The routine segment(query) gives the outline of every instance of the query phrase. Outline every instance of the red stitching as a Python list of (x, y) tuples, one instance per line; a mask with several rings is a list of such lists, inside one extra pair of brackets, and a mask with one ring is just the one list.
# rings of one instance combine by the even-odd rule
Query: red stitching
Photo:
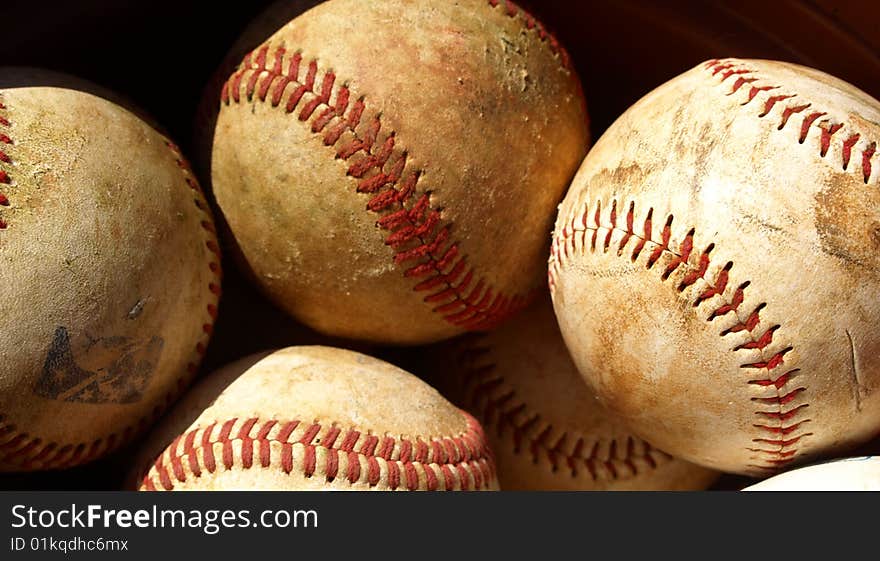
[[(213, 326), (218, 314), (219, 299), (221, 295), (222, 268), (221, 263), (221, 251), (218, 244), (213, 218), (207, 209), (203, 192), (188, 163), (183, 156), (179, 148), (173, 143), (166, 140), (166, 146), (171, 150), (187, 184), (193, 192), (195, 206), (204, 214), (200, 224), (206, 236), (205, 246), (214, 257), (208, 264), (208, 268), (214, 279), (206, 288), (211, 295), (211, 301), (207, 304), (205, 309), (209, 319), (202, 326), (203, 337), (196, 345), (196, 354), (200, 357), (205, 354), (206, 347), (213, 332)], [(198, 368), (198, 362), (190, 362), (187, 367), (188, 373), (194, 373)], [(179, 385), (182, 380), (178, 380)]]
[[(820, 128), (820, 157), (825, 158), (832, 143), (833, 136), (844, 127), (844, 124), (821, 118), (826, 116), (826, 112), (815, 111), (804, 114), (798, 139), (799, 143), (805, 142), (811, 128), (816, 127)], [(752, 83), (760, 80), (757, 71), (746, 68), (742, 62), (734, 60), (715, 60), (705, 62), (704, 68), (713, 76), (721, 74), (720, 85), (733, 75), (740, 76), (726, 95), (733, 95), (745, 83)], [(868, 184), (872, 176), (873, 165), (872, 160), (876, 153), (877, 141), (862, 141), (860, 164), (862, 178), (865, 184)], [(852, 132), (840, 141), (842, 157), (842, 169), (847, 172), (852, 156), (852, 151), (862, 137), (859, 132)], [(811, 102), (802, 104), (788, 104), (784, 107), (777, 130), (784, 130), (793, 114), (800, 114), (812, 106)], [(757, 117), (765, 118), (776, 104), (797, 97), (797, 94), (769, 96), (766, 100), (762, 111)], [(752, 85), (747, 99), (741, 105), (746, 106), (761, 92), (780, 88), (780, 86), (758, 86)]]
[[(0, 167), (0, 212), (6, 207), (9, 207), (11, 203), (8, 197), (3, 191), (4, 186), (12, 186), (12, 180), (7, 171)], [(5, 164), (12, 165), (13, 161), (11, 157), (5, 150), (3, 145), (12, 146), (14, 143), (8, 134), (0, 130), (0, 163)], [(6, 114), (7, 108), (3, 102), (3, 98), (0, 94), (0, 126), (9, 129), (11, 128), (11, 124)], [(0, 214), (0, 230), (4, 230), (8, 228), (8, 223), (1, 213)]]
[[(186, 386), (187, 379), (192, 377), (198, 370), (198, 359), (188, 363), (185, 371), (163, 398), (150, 412), (122, 430), (97, 439), (91, 442), (61, 445), (56, 442), (44, 442), (41, 438), (32, 435), (9, 421), (5, 415), (0, 415), (0, 465), (6, 464), (15, 465), (24, 470), (40, 468), (45, 469), (62, 469), (88, 462), (130, 440), (153, 424)], [(217, 257), (207, 265), (215, 280), (206, 287), (212, 295), (211, 302), (205, 307), (209, 318), (201, 327), (203, 334), (195, 349), (196, 357), (203, 355), (212, 331), (218, 305), (222, 272), (213, 219), (208, 210), (203, 193), (189, 166), (175, 145), (166, 140), (166, 145), (171, 151), (187, 185), (193, 192), (193, 202), (204, 215), (201, 225), (206, 234), (206, 247)], [(0, 135), (0, 143), (13, 144), (5, 135)], [(7, 109), (0, 99), (0, 110)], [(8, 125), (8, 121), (2, 117), (2, 122)], [(8, 162), (8, 158), (1, 161)]]
[[(822, 131), (821, 139), (820, 143), (821, 147), (820, 156), (825, 157), (830, 146), (832, 135), (841, 129), (843, 125), (839, 123), (833, 124), (828, 121), (824, 121), (819, 125)], [(802, 136), (805, 137), (805, 133), (802, 132)]]
[[(776, 376), (776, 370), (785, 364), (785, 356), (794, 349), (774, 344), (774, 336), (780, 325), (762, 326), (760, 313), (767, 306), (761, 303), (743, 319), (740, 310), (749, 281), (740, 284), (729, 297), (724, 297), (733, 263), (728, 261), (713, 279), (705, 277), (711, 263), (712, 243), (697, 258), (693, 252), (695, 231), (691, 228), (675, 249), (670, 247), (673, 216), (668, 216), (659, 240), (653, 239), (652, 224), (653, 209), (649, 209), (645, 219), (644, 236), (638, 245), (652, 244), (655, 248), (646, 263), (646, 268), (652, 269), (662, 254), (669, 254), (673, 258), (660, 277), (665, 281), (677, 267), (684, 267), (687, 271), (678, 287), (679, 292), (703, 279), (707, 287), (694, 297), (693, 307), (700, 307), (716, 296), (720, 302), (707, 316), (708, 323), (732, 313), (738, 318), (737, 324), (719, 333), (722, 338), (732, 333), (747, 332), (751, 340), (734, 348), (734, 352), (745, 350), (757, 350), (762, 357), (760, 361), (742, 364), (744, 370), (764, 370), (766, 377), (749, 380), (747, 384), (765, 388), (773, 387), (778, 395), (771, 398), (752, 398), (753, 404), (773, 410), (760, 409), (754, 413), (775, 424), (771, 425), (757, 423), (753, 426), (761, 431), (787, 434), (801, 430), (810, 419), (801, 419), (808, 405), (803, 405), (785, 411), (783, 407), (807, 390), (803, 387), (788, 390), (788, 385), (799, 371), (796, 367)], [(803, 432), (790, 439), (754, 438), (753, 443), (772, 445), (773, 449), (761, 448), (749, 448), (755, 455), (750, 458), (754, 463), (749, 466), (764, 469), (778, 467), (795, 459), (798, 449), (786, 449), (795, 446), (804, 438), (810, 436), (811, 432)], [(556, 275), (569, 257), (568, 245), (576, 242), (576, 218), (553, 239), (548, 277), (551, 289), (556, 286)], [(587, 203), (580, 214), (581, 231), (593, 230), (594, 239), (600, 229), (623, 231), (631, 238), (640, 236), (633, 231), (635, 204), (629, 204), (626, 231), (616, 225), (616, 217), (609, 216), (610, 225), (604, 225), (600, 211), (594, 214), (594, 225), (587, 224), (586, 218), (592, 211)], [(796, 417), (802, 420), (788, 425), (784, 423)], [(597, 200), (596, 208), (601, 210), (601, 203)], [(612, 210), (618, 206), (614, 200)], [(618, 254), (624, 249), (621, 243)], [(716, 73), (726, 70), (716, 68)]]
[[(342, 478), (350, 484), (365, 483), (371, 487), (413, 490), (478, 490), (490, 487), (495, 477), (494, 464), (480, 424), (464, 412), (467, 427), (465, 432), (457, 436), (434, 437), (427, 441), (417, 437), (414, 443), (410, 438), (386, 436), (380, 437), (348, 428), (343, 439), (337, 438), (343, 431), (336, 424), (304, 423), (298, 420), (283, 422), (276, 419), (262, 420), (255, 418), (225, 420), (217, 431), (218, 421), (204, 428), (197, 428), (177, 437), (155, 461), (142, 479), (142, 488), (149, 490), (173, 490), (176, 483), (186, 482), (188, 477), (198, 478), (221, 470), (214, 459), (214, 447), (219, 445), (223, 452), (222, 470), (254, 468), (254, 446), (259, 449), (259, 468), (279, 468), (286, 474), (298, 471), (308, 478), (322, 475), (328, 483)], [(302, 450), (302, 462), (296, 466), (293, 453), (296, 446)], [(345, 469), (340, 471), (340, 462), (345, 462)]]
[[(490, 360), (491, 348), (483, 343), (484, 336), (474, 335), (467, 341), (459, 352), (458, 359), (466, 388), (466, 404), (468, 409), (478, 414), (487, 428), (493, 424), (500, 439), (509, 429), (514, 445), (514, 454), (527, 452), (535, 463), (544, 458), (550, 465), (553, 473), (566, 468), (573, 479), (585, 473), (593, 480), (631, 478), (639, 475), (637, 460), (645, 463), (652, 469), (673, 458), (646, 442), (632, 437), (608, 440), (584, 434), (571, 435), (565, 434), (551, 442), (554, 427), (542, 417), (541, 413), (530, 411), (526, 403), (521, 401), (516, 389), (509, 386), (504, 376)], [(564, 447), (569, 437), (577, 438), (572, 452), (567, 452)], [(531, 436), (535, 427), (547, 424), (536, 437)], [(517, 421), (525, 415), (525, 420)]]
[[(468, 263), (468, 256), (461, 252), (459, 240), (451, 240), (451, 223), (443, 221), (441, 209), (431, 205), (431, 191), (417, 192), (422, 172), (407, 166), (408, 152), (396, 146), (395, 132), (391, 131), (381, 140), (382, 122), (379, 116), (364, 120), (365, 100), (362, 96), (352, 104), (348, 85), (336, 86), (337, 76), (328, 69), (318, 81), (318, 65), (316, 60), (309, 61), (304, 81), (299, 82), (303, 59), (300, 53), (264, 45), (247, 55), (237, 71), (228, 79), (221, 92), (221, 104), (241, 103), (243, 96), (248, 102), (263, 101), (272, 92), (271, 105), (280, 106), (287, 86), (296, 86), (285, 105), (286, 113), (292, 113), (302, 104), (298, 117), (301, 122), (311, 121), (311, 132), (323, 135), (324, 145), (336, 147), (336, 158), (350, 163), (347, 175), (358, 180), (356, 192), (371, 194), (366, 210), (381, 214), (376, 225), (388, 233), (385, 242), (394, 252), (393, 263), (405, 267), (403, 275), (418, 281), (413, 290), (426, 293), (423, 300), (448, 322), (468, 330), (489, 329), (519, 310), (528, 302), (529, 296), (498, 294)], [(286, 73), (284, 61), (289, 58)]]

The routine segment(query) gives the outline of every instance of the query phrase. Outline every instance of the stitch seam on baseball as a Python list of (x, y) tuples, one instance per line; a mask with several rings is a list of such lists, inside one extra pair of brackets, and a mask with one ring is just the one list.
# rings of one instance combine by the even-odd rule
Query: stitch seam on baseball
[[(459, 241), (452, 239), (452, 223), (442, 219), (442, 209), (432, 206), (430, 189), (419, 194), (417, 188), (423, 172), (407, 163), (408, 152), (396, 145), (394, 130), (383, 134), (381, 116), (363, 120), (367, 108), (364, 95), (355, 99), (347, 84), (337, 85), (337, 77), (332, 70), (323, 70), (320, 80), (318, 61), (312, 60), (306, 64), (300, 52), (265, 44), (246, 56), (239, 67), (226, 82), (221, 91), (221, 107), (242, 103), (242, 95), (249, 102), (270, 100), (272, 107), (284, 106), (286, 113), (291, 114), (299, 109), (298, 121), (309, 124), (312, 134), (323, 134), (323, 145), (336, 148), (336, 158), (351, 163), (346, 175), (358, 180), (356, 192), (371, 194), (366, 210), (381, 214), (376, 225), (388, 233), (384, 243), (393, 250), (394, 265), (407, 267), (403, 275), (418, 281), (412, 290), (426, 293), (422, 300), (449, 323), (467, 330), (490, 329), (526, 305), (531, 294), (509, 296), (498, 292), (468, 263), (468, 255), (461, 255)], [(546, 42), (567, 69), (568, 59), (559, 43), (523, 10), (526, 30), (536, 29), (540, 41)], [(505, 1), (506, 16), (515, 17), (521, 13), (513, 3)], [(489, 0), (488, 4), (494, 9), (501, 3)]]
[(547, 43), (550, 49), (559, 59), (562, 66), (567, 69), (571, 68), (570, 58), (567, 52), (558, 41), (554, 35), (546, 30), (546, 29), (533, 15), (510, 0), (488, 0), (488, 4), (493, 8), (501, 6), (505, 15), (512, 18), (521, 17), (524, 25), (527, 30), (536, 32), (540, 41)]
[(494, 479), (494, 466), (479, 424), (470, 416), (463, 412), (467, 425), (466, 431), (458, 436), (433, 437), (429, 439), (380, 436), (350, 428), (345, 430), (334, 423), (287, 421), (254, 417), (244, 419), (234, 418), (193, 429), (179, 436), (163, 451), (141, 480), (145, 490), (173, 490), (176, 482), (180, 483), (222, 470), (261, 468), (282, 470), (286, 475), (296, 471), (307, 477), (324, 477), (327, 482), (340, 481), (352, 485), (365, 483), (373, 488), (392, 490), (477, 490), (489, 487)]
[[(492, 348), (475, 343), (462, 352), (460, 358), (465, 371), (465, 381), (468, 404), (479, 412), (487, 431), (492, 424), (501, 438), (506, 428), (511, 430), (515, 454), (529, 453), (534, 464), (546, 459), (554, 473), (564, 466), (572, 478), (580, 477), (585, 471), (591, 480), (623, 480), (633, 478), (640, 474), (639, 464), (645, 464), (651, 470), (673, 458), (640, 439), (629, 437), (625, 440), (597, 438), (589, 434), (564, 432), (553, 442), (549, 441), (556, 429), (540, 412), (532, 410), (525, 401), (520, 399), (516, 388), (510, 385), (494, 363), (487, 360)], [(570, 437), (576, 443), (570, 453), (564, 446)]]
[[(798, 143), (804, 144), (811, 130), (818, 128), (820, 136), (820, 158), (825, 160), (834, 141), (840, 149), (842, 171), (860, 176), (865, 184), (880, 182), (880, 154), (877, 150), (877, 139), (867, 139), (865, 132), (853, 131), (852, 125), (840, 123), (826, 111), (816, 107), (814, 103), (804, 99), (798, 93), (790, 92), (783, 86), (770, 82), (744, 63), (735, 59), (716, 59), (705, 62), (704, 67), (711, 77), (721, 76), (718, 85), (723, 85), (735, 77), (730, 92), (725, 92), (727, 96), (739, 95), (740, 90), (748, 91), (747, 98), (741, 104), (742, 108), (748, 106), (756, 99), (763, 100), (764, 106), (758, 118), (763, 119), (770, 115), (778, 104), (781, 109), (780, 121), (775, 130), (783, 131), (795, 115), (803, 116)], [(861, 153), (860, 159), (855, 153)]]
[[(47, 442), (12, 423), (6, 415), (0, 414), (0, 464), (14, 465), (24, 469), (42, 468), (47, 469), (61, 469), (88, 462), (130, 440), (150, 426), (184, 389), (187, 383), (197, 372), (199, 363), (205, 352), (216, 319), (220, 292), (220, 280), (222, 273), (219, 248), (216, 237), (216, 231), (203, 194), (192, 172), (176, 145), (165, 139), (165, 143), (171, 152), (186, 184), (193, 192), (195, 205), (202, 215), (201, 227), (207, 235), (205, 246), (216, 258), (209, 261), (208, 266), (216, 282), (211, 282), (206, 288), (211, 295), (205, 311), (208, 318), (201, 328), (202, 336), (194, 350), (194, 359), (188, 363), (186, 370), (176, 381), (175, 386), (166, 393), (161, 403), (157, 404), (150, 412), (118, 432), (87, 442), (61, 444), (53, 441)], [(0, 102), (0, 109), (6, 108)], [(0, 142), (4, 142), (4, 137), (0, 137)]]
[(318, 81), (318, 62), (308, 62), (305, 79), (300, 82), (303, 61), (300, 52), (291, 53), (282, 47), (274, 49), (274, 62), (270, 68), (266, 61), (271, 47), (264, 45), (246, 56), (241, 66), (222, 87), (221, 102), (225, 105), (241, 103), (243, 94), (251, 103), (255, 95), (263, 103), (272, 90), (272, 107), (280, 106), (290, 85), (297, 87), (288, 94), (285, 111), (292, 113), (302, 106), (297, 119), (302, 122), (311, 121), (311, 132), (322, 134), (325, 146), (336, 147), (336, 158), (351, 163), (346, 174), (358, 180), (357, 192), (372, 194), (366, 210), (382, 214), (376, 225), (388, 233), (384, 243), (393, 250), (395, 266), (408, 265), (403, 275), (418, 281), (412, 290), (427, 293), (422, 300), (449, 323), (470, 330), (490, 328), (524, 306), (528, 298), (518, 295), (511, 298), (501, 293), (495, 294), (484, 278), (477, 279), (476, 269), (468, 264), (468, 255), (461, 255), (458, 240), (450, 240), (452, 223), (443, 223), (440, 209), (430, 206), (431, 191), (416, 194), (422, 171), (409, 169), (407, 152), (395, 147), (395, 132), (389, 132), (383, 141), (378, 142), (382, 127), (379, 115), (364, 123), (362, 118), (366, 107), (363, 96), (350, 104), (351, 93), (346, 85), (336, 86), (336, 75), (326, 70)]
[(11, 131), (11, 123), (8, 119), (7, 108), (3, 102), (3, 96), (0, 94), (0, 231), (4, 230), (8, 228), (8, 223), (2, 214), (2, 210), (11, 205), (10, 201), (3, 189), (13, 186), (12, 178), (4, 167), (9, 166), (13, 166), (13, 160), (4, 147), (14, 145), (13, 139), (6, 133)]
[[(793, 347), (774, 343), (773, 338), (780, 325), (762, 326), (760, 315), (766, 304), (760, 304), (744, 318), (739, 308), (744, 300), (744, 292), (751, 282), (744, 282), (731, 292), (730, 272), (734, 263), (728, 262), (718, 272), (714, 280), (706, 278), (714, 245), (710, 243), (699, 255), (694, 250), (694, 228), (690, 230), (676, 250), (670, 247), (673, 214), (668, 216), (659, 241), (653, 239), (653, 208), (649, 209), (644, 222), (643, 233), (635, 232), (635, 202), (630, 202), (623, 227), (618, 224), (618, 203), (614, 198), (605, 223), (601, 202), (597, 201), (594, 210), (585, 202), (580, 211), (574, 210), (559, 235), (554, 236), (548, 273), (551, 292), (555, 290), (557, 276), (577, 247), (577, 235), (580, 231), (582, 255), (589, 249), (590, 253), (615, 251), (619, 257), (624, 257), (624, 251), (631, 241), (636, 241), (629, 258), (635, 263), (647, 253), (646, 268), (651, 270), (663, 254), (673, 257), (660, 277), (664, 283), (680, 266), (686, 273), (677, 288), (680, 293), (701, 281), (708, 287), (698, 294), (692, 305), (697, 308), (717, 297), (722, 302), (708, 315), (707, 322), (732, 313), (738, 322), (719, 334), (724, 337), (733, 333), (746, 332), (750, 340), (732, 351), (757, 350), (760, 354), (760, 360), (739, 365), (744, 371), (765, 371), (766, 377), (747, 380), (748, 385), (775, 392), (771, 397), (750, 398), (758, 409), (755, 414), (757, 420), (752, 426), (759, 431), (759, 436), (752, 439), (750, 467), (763, 470), (779, 468), (795, 460), (800, 450), (798, 446), (801, 440), (812, 435), (802, 427), (812, 419), (804, 417), (810, 404), (804, 403), (790, 409), (784, 407), (807, 391), (799, 380), (800, 369), (786, 366), (784, 373), (774, 376), (776, 369), (782, 366)], [(611, 247), (613, 233), (623, 234), (616, 248)], [(587, 241), (587, 232), (592, 232), (591, 239)], [(602, 230), (608, 233), (600, 237)]]

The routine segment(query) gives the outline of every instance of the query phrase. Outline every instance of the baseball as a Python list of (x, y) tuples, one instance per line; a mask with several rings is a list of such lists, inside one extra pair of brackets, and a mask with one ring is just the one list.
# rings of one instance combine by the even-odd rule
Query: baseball
[(453, 372), (445, 372), (449, 395), (475, 415), (484, 427), (496, 459), (499, 482), (503, 490), (677, 490), (704, 489), (718, 476), (716, 472), (676, 459), (631, 434), (623, 425), (608, 416), (584, 383), (569, 356), (559, 331), (549, 298), (542, 298), (492, 333), (467, 335), (459, 345), (457, 367)]
[(0, 69), (0, 426), (0, 471), (24, 471), (67, 467), (95, 459), (124, 442), (151, 423), (195, 372), (217, 312), (220, 267), (210, 211), (184, 159), (168, 139), (134, 114), (68, 77), (36, 70)]
[(150, 436), (145, 451), (148, 469), (137, 472), (140, 490), (497, 490), (492, 457), (478, 422), (455, 407), (425, 383), (388, 363), (352, 351), (317, 346), (291, 348), (245, 358), (216, 372), (191, 390)]
[(880, 491), (880, 456), (866, 456), (840, 459), (797, 469), (777, 475), (744, 489), (744, 491)]
[(638, 435), (677, 457), (720, 470), (762, 476), (824, 455), (837, 454), (874, 436), (880, 429), (880, 234), (880, 103), (851, 85), (816, 70), (780, 62), (729, 59), (708, 61), (660, 86), (639, 101), (612, 125), (585, 159), (558, 213), (549, 268), (550, 284), (562, 334), (582, 375), (604, 404)]
[(277, 305), (324, 334), (388, 343), (425, 343), (467, 331), (490, 328), (524, 305), (530, 294), (540, 285), (553, 212), (588, 145), (586, 109), (579, 82), (563, 48), (529, 15), (507, 0), (465, 0), (457, 2), (329, 0), (291, 21), (244, 58), (221, 91), (211, 159), (212, 187), (245, 267)]

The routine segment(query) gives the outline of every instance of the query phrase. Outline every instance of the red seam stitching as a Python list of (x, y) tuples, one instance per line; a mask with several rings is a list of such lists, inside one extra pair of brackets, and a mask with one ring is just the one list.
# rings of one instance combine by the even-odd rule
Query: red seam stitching
[[(585, 203), (581, 214), (574, 213), (571, 219), (553, 239), (548, 276), (551, 290), (555, 289), (557, 273), (569, 256), (568, 246), (570, 241), (574, 250), (576, 227), (579, 221), (585, 240), (587, 230), (593, 230), (594, 240), (599, 229), (623, 232), (625, 236), (616, 249), (618, 256), (622, 256), (626, 242), (633, 238), (642, 238), (630, 257), (633, 262), (637, 260), (645, 244), (656, 246), (645, 267), (651, 269), (663, 253), (674, 256), (660, 277), (665, 282), (679, 266), (688, 271), (676, 288), (680, 293), (701, 279), (708, 286), (694, 298), (693, 307), (698, 308), (717, 295), (722, 301), (707, 317), (708, 322), (733, 312), (738, 321), (735, 325), (721, 332), (720, 336), (746, 331), (751, 340), (735, 348), (734, 352), (745, 350), (758, 350), (762, 360), (739, 365), (743, 370), (764, 370), (767, 377), (747, 380), (748, 385), (763, 387), (774, 387), (777, 395), (770, 398), (751, 398), (752, 403), (776, 409), (772, 411), (758, 410), (755, 415), (772, 424), (754, 423), (753, 427), (769, 434), (774, 438), (753, 438), (755, 445), (765, 444), (775, 448), (748, 448), (754, 455), (750, 459), (756, 463), (748, 466), (763, 469), (777, 468), (794, 460), (798, 452), (795, 446), (812, 432), (801, 432), (789, 438), (782, 437), (802, 430), (802, 425), (812, 420), (808, 418), (786, 425), (792, 418), (805, 413), (806, 405), (783, 411), (784, 406), (807, 390), (803, 387), (789, 389), (789, 383), (800, 372), (796, 367), (776, 376), (774, 371), (785, 363), (785, 356), (794, 349), (790, 346), (773, 345), (773, 334), (779, 329), (780, 325), (762, 326), (760, 314), (766, 305), (762, 303), (743, 318), (739, 309), (744, 300), (744, 291), (750, 284), (749, 280), (740, 284), (729, 298), (725, 296), (733, 263), (728, 261), (712, 281), (705, 276), (710, 264), (710, 254), (715, 246), (711, 244), (697, 256), (693, 251), (694, 228), (688, 232), (676, 251), (669, 247), (673, 215), (669, 215), (661, 232), (661, 242), (653, 239), (653, 208), (648, 210), (642, 235), (633, 232), (635, 202), (629, 204), (626, 230), (613, 223), (609, 226), (602, 225), (600, 213), (601, 203), (596, 201), (595, 226), (586, 223), (590, 212), (589, 203)], [(618, 205), (615, 199), (612, 203), (612, 218)], [(597, 251), (594, 244), (590, 252)], [(610, 248), (606, 243), (605, 252)]]
[[(165, 144), (171, 151), (187, 186), (193, 191), (193, 202), (203, 216), (201, 226), (206, 235), (205, 247), (217, 257), (209, 261), (208, 267), (214, 278), (206, 287), (211, 296), (205, 310), (208, 318), (201, 327), (202, 337), (195, 347), (195, 359), (188, 363), (184, 373), (177, 379), (175, 384), (149, 413), (121, 430), (90, 442), (72, 443), (62, 445), (57, 442), (45, 442), (40, 438), (22, 430), (8, 420), (5, 415), (0, 414), (0, 465), (6, 464), (15, 465), (25, 470), (37, 468), (50, 469), (62, 469), (88, 462), (130, 440), (153, 424), (165, 410), (185, 388), (188, 380), (194, 376), (212, 333), (217, 314), (222, 273), (219, 247), (217, 243), (216, 230), (203, 193), (192, 171), (176, 145), (166, 139)], [(12, 144), (5, 135), (0, 135), (0, 143)], [(0, 116), (0, 125), (9, 121)], [(0, 110), (6, 109), (0, 99)]]
[(408, 152), (395, 146), (395, 132), (391, 131), (381, 140), (382, 125), (380, 115), (364, 122), (365, 98), (360, 96), (354, 103), (347, 84), (336, 86), (336, 74), (328, 69), (318, 81), (318, 62), (314, 60), (308, 62), (305, 79), (300, 82), (303, 59), (300, 53), (264, 45), (245, 56), (239, 68), (225, 83), (221, 92), (221, 104), (242, 103), (242, 92), (249, 103), (256, 97), (263, 103), (272, 91), (272, 107), (281, 105), (287, 86), (296, 86), (285, 105), (286, 113), (292, 113), (302, 105), (298, 118), (301, 122), (310, 121), (312, 133), (322, 134), (326, 146), (336, 146), (336, 158), (351, 163), (346, 174), (358, 180), (357, 192), (371, 194), (366, 210), (381, 214), (376, 226), (389, 233), (384, 243), (394, 251), (393, 260), (396, 265), (408, 265), (403, 276), (419, 280), (412, 290), (427, 293), (423, 300), (447, 322), (467, 330), (490, 329), (526, 305), (529, 295), (509, 296), (494, 290), (467, 262), (469, 256), (461, 254), (459, 240), (451, 240), (452, 223), (442, 221), (442, 209), (431, 205), (429, 189), (417, 196), (417, 186), (423, 174), (422, 170), (407, 171)]
[(592, 480), (632, 478), (640, 475), (636, 460), (643, 460), (650, 469), (655, 469), (662, 463), (671, 460), (671, 456), (642, 440), (632, 437), (608, 440), (608, 458), (602, 458), (599, 453), (606, 441), (583, 434), (573, 436), (577, 439), (572, 453), (565, 452), (564, 446), (569, 436), (566, 432), (554, 442), (549, 442), (554, 426), (547, 421), (546, 427), (535, 437), (530, 436), (533, 427), (544, 424), (542, 413), (531, 412), (523, 423), (515, 420), (529, 409), (525, 402), (517, 400), (517, 392), (498, 371), (496, 363), (487, 360), (492, 349), (488, 346), (479, 346), (485, 336), (473, 335), (457, 356), (467, 387), (467, 406), (481, 417), (486, 426), (494, 425), (499, 438), (503, 436), (506, 429), (511, 429), (515, 455), (526, 450), (535, 464), (542, 458), (546, 458), (554, 472), (566, 467), (573, 479), (585, 471)]
[[(6, 164), (11, 166), (14, 162), (2, 145), (12, 146), (14, 143), (7, 133), (11, 131), (11, 123), (6, 112), (7, 108), (3, 102), (3, 96), (0, 95), (0, 128), (0, 164)], [(0, 211), (11, 205), (9, 198), (3, 191), (4, 186), (8, 187), (12, 187), (12, 180), (8, 172), (0, 165)], [(8, 229), (8, 223), (0, 212), (0, 231)], [(7, 132), (3, 132), (5, 128)]]
[[(842, 156), (842, 170), (848, 172), (853, 149), (863, 136), (857, 132), (851, 132), (841, 135), (833, 136), (844, 127), (843, 123), (835, 122), (826, 117), (827, 113), (815, 110), (805, 113), (802, 121), (798, 142), (803, 144), (812, 128), (820, 128), (820, 157), (825, 158), (833, 140), (839, 142)], [(726, 95), (733, 95), (746, 83), (751, 84), (761, 79), (756, 71), (749, 69), (740, 61), (733, 59), (720, 60), (716, 59), (705, 62), (704, 67), (713, 77), (720, 74), (721, 78), (718, 84), (723, 84), (733, 76), (737, 76), (737, 80)], [(869, 184), (874, 166), (872, 159), (877, 153), (877, 140), (863, 140), (859, 165), (863, 182)], [(784, 130), (792, 115), (804, 113), (808, 109), (812, 107), (812, 103), (795, 103), (785, 103), (777, 130)], [(796, 98), (797, 94), (769, 96), (766, 100), (762, 112), (757, 116), (764, 119), (777, 103)], [(751, 85), (748, 97), (741, 105), (746, 106), (761, 92), (778, 89), (782, 86), (761, 86)]]
[[(176, 482), (187, 482), (187, 465), (192, 476), (198, 478), (221, 469), (214, 460), (214, 446), (219, 444), (223, 451), (223, 469), (279, 468), (287, 475), (297, 470), (308, 478), (321, 474), (328, 483), (342, 478), (350, 484), (367, 483), (371, 488), (384, 484), (390, 491), (402, 488), (409, 490), (477, 490), (489, 487), (495, 478), (495, 467), (481, 427), (473, 417), (463, 412), (466, 422), (466, 431), (458, 436), (434, 437), (428, 443), (419, 437), (414, 441), (403, 437), (377, 436), (352, 429), (342, 429), (334, 424), (327, 426), (317, 422), (309, 424), (297, 420), (284, 422), (274, 419), (262, 421), (258, 418), (248, 418), (240, 423), (238, 417), (224, 421), (217, 433), (218, 420), (207, 427), (195, 428), (178, 437), (158, 457), (142, 479), (142, 488), (149, 490), (174, 490)], [(298, 468), (294, 463), (293, 447), (302, 446), (303, 459)], [(347, 465), (345, 472), (340, 472), (340, 459)], [(254, 460), (254, 446), (259, 449), (258, 460)], [(260, 428), (252, 438), (255, 427)], [(237, 451), (234, 442), (240, 443)]]

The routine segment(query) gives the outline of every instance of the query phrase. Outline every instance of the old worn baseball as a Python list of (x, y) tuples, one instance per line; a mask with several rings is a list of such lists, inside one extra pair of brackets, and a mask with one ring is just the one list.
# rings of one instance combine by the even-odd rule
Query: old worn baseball
[[(296, 17), (325, 0), (275, 0), (270, 4), (245, 27), (204, 86), (194, 117), (192, 143), (195, 151), (192, 156), (195, 171), (199, 177), (210, 177), (211, 157), (218, 113), (220, 106), (219, 100), (224, 85), (230, 75), (235, 71), (245, 55), (261, 45), (270, 36), (281, 27)], [(230, 236), (221, 230), (220, 237), (221, 243), (226, 242), (224, 250), (235, 249), (229, 246)]]
[(880, 491), (880, 456), (865, 456), (840, 459), (824, 463), (804, 467), (780, 474), (743, 489), (745, 491)]
[(472, 417), (453, 406), (428, 385), (399, 368), (360, 353), (328, 347), (304, 346), (249, 357), (221, 369), (198, 384), (172, 411), (149, 438), (136, 480), (141, 490), (496, 490), (497, 486), (492, 458), (479, 424)]
[(68, 77), (41, 71), (0, 68), (0, 471), (21, 471), (67, 467), (95, 459), (127, 440), (149, 424), (195, 373), (217, 310), (220, 268), (210, 212), (181, 154), (162, 134), (121, 106), (91, 92), (91, 87)]
[(637, 434), (673, 455), (725, 471), (762, 475), (827, 454), (836, 454), (875, 435), (880, 429), (880, 220), (880, 102), (828, 74), (796, 65), (769, 61), (728, 59), (705, 62), (652, 91), (618, 119), (586, 158), (559, 210), (550, 262), (550, 282), (561, 331), (579, 369), (601, 400)]
[(292, 20), (247, 56), (222, 89), (211, 160), (213, 190), (246, 268), (274, 301), (303, 322), (329, 335), (392, 343), (422, 343), (493, 326), (521, 306), (540, 284), (554, 209), (588, 147), (586, 111), (580, 85), (563, 49), (534, 19), (510, 2), (494, 0), (437, 1), (433, 0), (330, 0)]
[(445, 384), (438, 387), (473, 414), (483, 425), (496, 458), (499, 482), (503, 490), (676, 490), (705, 489), (717, 476), (716, 472), (674, 458), (638, 438), (607, 414), (583, 381), (569, 356), (559, 331), (549, 297), (543, 297), (503, 326), (487, 334), (473, 334), (456, 343), (458, 360), (454, 368), (443, 367)]

